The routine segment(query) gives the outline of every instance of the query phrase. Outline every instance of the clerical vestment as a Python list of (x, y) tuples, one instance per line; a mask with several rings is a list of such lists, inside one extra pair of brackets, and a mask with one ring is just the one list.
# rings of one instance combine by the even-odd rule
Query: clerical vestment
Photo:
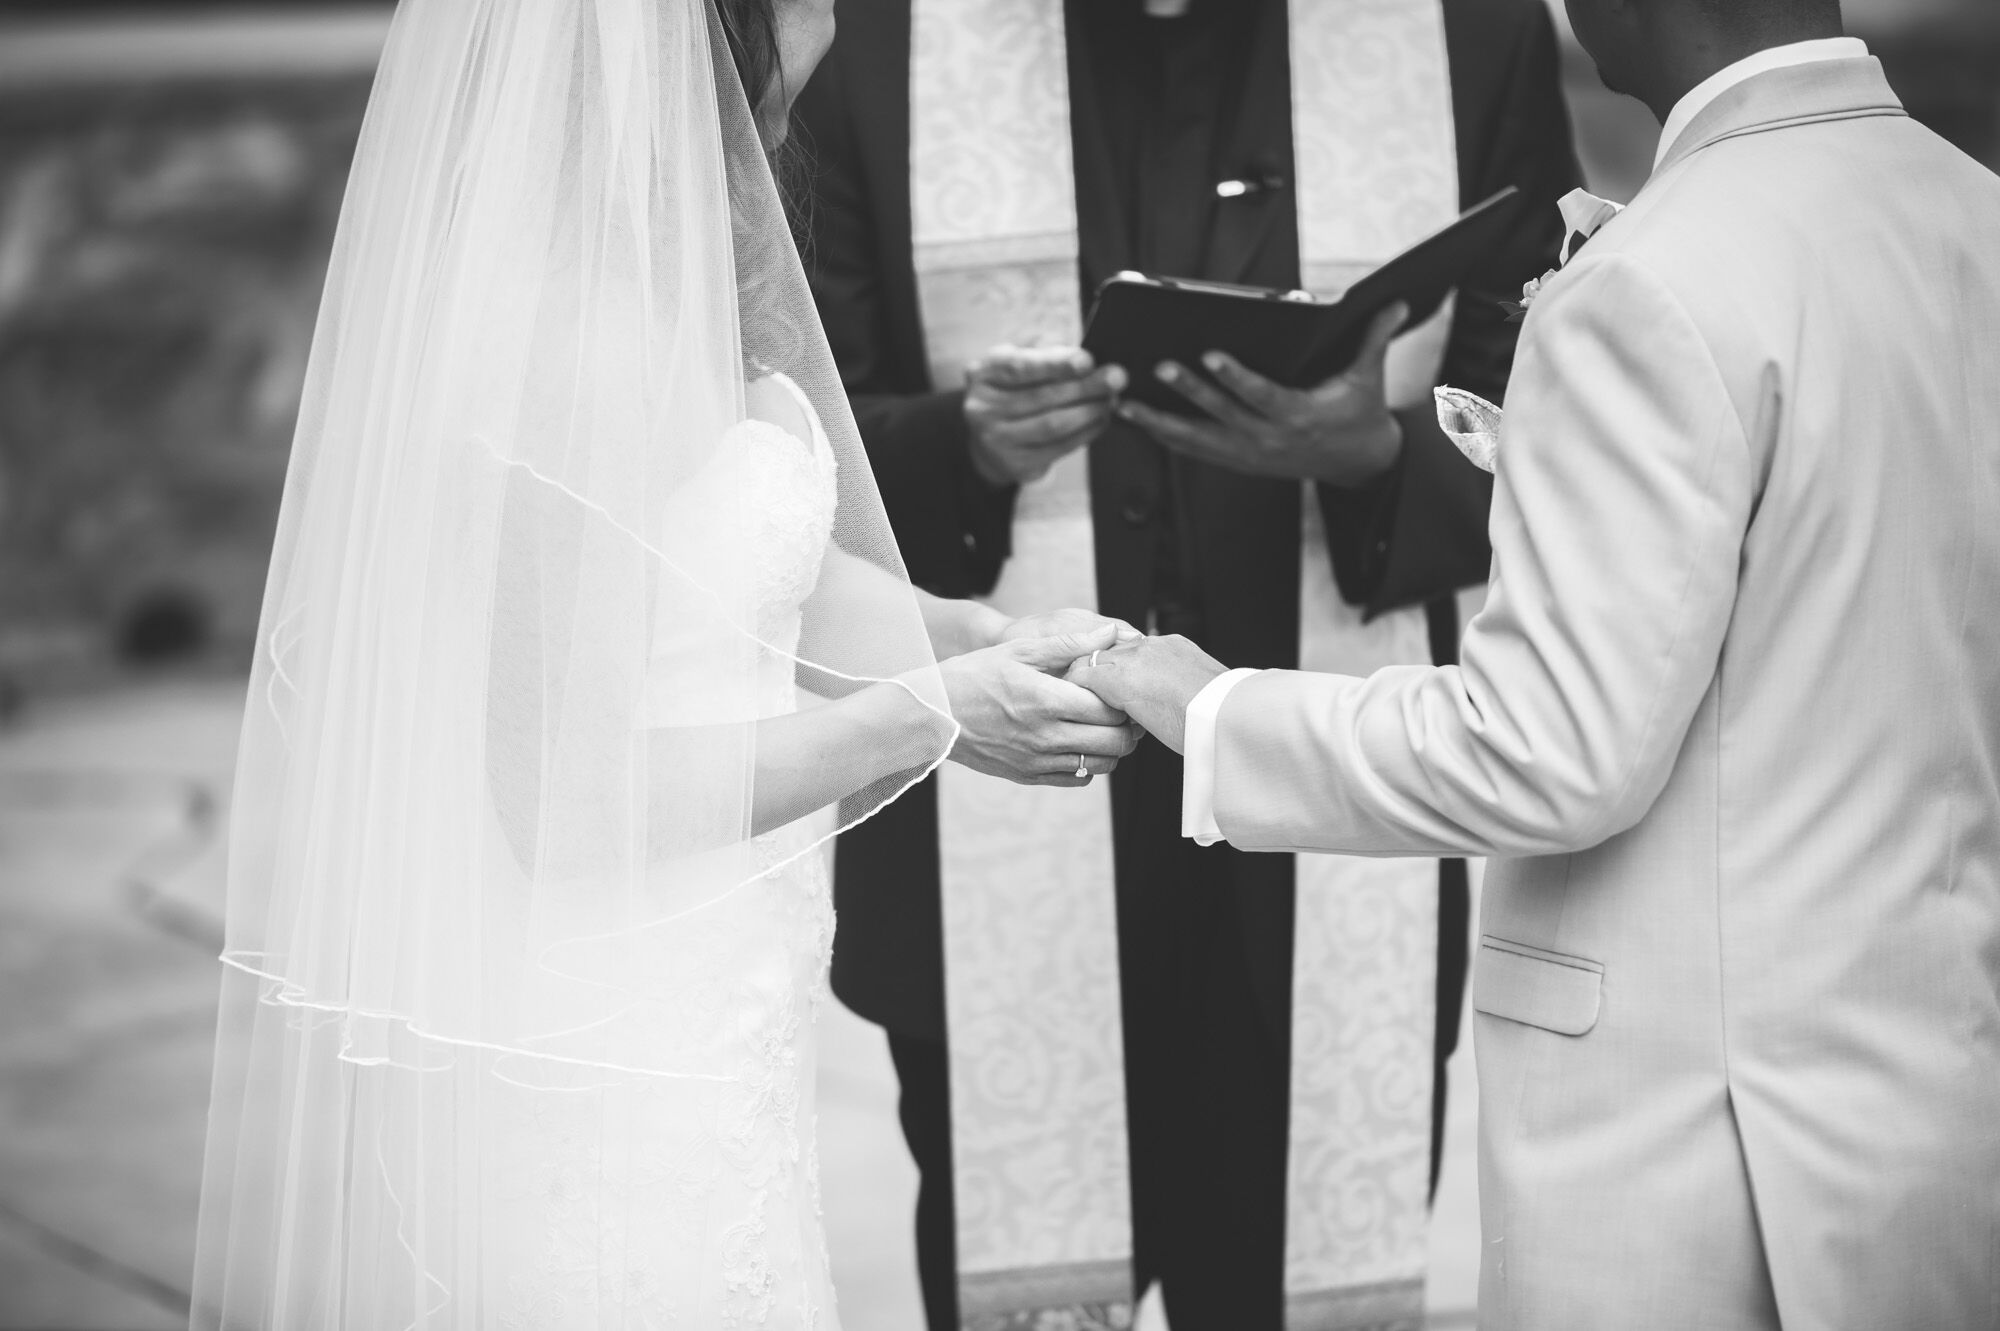
[[(1109, 791), (1018, 788), (953, 766), (939, 775), (961, 1314), (968, 1326), (1031, 1326), (1049, 1312), (1113, 1326), (1131, 1299), (1131, 1233)], [(1393, 1325), (1420, 1319), (1430, 1130), (1437, 884), (1434, 862), (1302, 857), (1297, 868), (1286, 1233), (1287, 1324), (1302, 1328)], [(911, 60), (911, 205), (916, 274), (934, 383), (962, 384), (967, 363), (998, 343), (1075, 343), (1081, 334), (1076, 203), (1062, 0), (915, 0)], [(1458, 183), (1442, 16), (1437, 0), (1348, 0), (1296, 4), (1289, 18), (1296, 190), (1303, 281), (1327, 296), (1457, 213)], [(1018, 495), (1011, 556), (991, 600), (1009, 613), (1095, 604), (1097, 592), (1086, 457), (1077, 453)], [(1365, 623), (1337, 592), (1316, 502), (1302, 503), (1299, 664), (1352, 674), (1431, 658), (1424, 611), (1410, 608)], [(1449, 326), (1449, 310), (1397, 342), (1391, 356), (1391, 405), (1427, 401)]]

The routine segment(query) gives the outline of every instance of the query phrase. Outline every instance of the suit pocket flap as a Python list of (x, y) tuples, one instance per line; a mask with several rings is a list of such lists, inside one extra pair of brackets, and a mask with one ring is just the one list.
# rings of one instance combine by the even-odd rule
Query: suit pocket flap
[(1593, 1029), (1599, 1012), (1603, 965), (1584, 958), (1527, 946), (1488, 935), (1482, 938), (1475, 965), (1473, 1002), (1476, 1011), (1576, 1037)]

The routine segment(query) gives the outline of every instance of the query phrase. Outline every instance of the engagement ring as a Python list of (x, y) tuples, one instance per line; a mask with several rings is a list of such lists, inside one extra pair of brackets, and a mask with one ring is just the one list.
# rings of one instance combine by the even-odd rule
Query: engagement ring
[(1081, 752), (1079, 756), (1077, 769), (1074, 775), (1078, 778), (1086, 778), (1090, 775), (1087, 768), (1085, 757)]

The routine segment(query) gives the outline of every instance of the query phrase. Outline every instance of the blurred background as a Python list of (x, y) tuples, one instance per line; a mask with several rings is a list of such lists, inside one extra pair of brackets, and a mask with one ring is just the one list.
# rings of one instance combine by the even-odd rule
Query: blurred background
[[(183, 1325), (207, 1087), (229, 779), (241, 696), (321, 280), (389, 4), (0, 3), (0, 1329), (128, 1331)], [(845, 1322), (859, 1331), (915, 1331), (919, 1322), (908, 1231), (914, 1179), (895, 1128), (894, 1083), (878, 1033), (830, 1006), (821, 1094), (828, 1215)], [(2000, 170), (2000, 0), (1845, 0), (1850, 29), (1869, 40), (1913, 114)], [(1469, 1060), (1461, 1058), (1434, 1241), (1433, 1325), (1470, 1327), (1478, 1256)], [(1628, 199), (1648, 172), (1657, 128), (1639, 104), (1608, 94), (1572, 43), (1565, 72), (1581, 153), (1595, 190)]]

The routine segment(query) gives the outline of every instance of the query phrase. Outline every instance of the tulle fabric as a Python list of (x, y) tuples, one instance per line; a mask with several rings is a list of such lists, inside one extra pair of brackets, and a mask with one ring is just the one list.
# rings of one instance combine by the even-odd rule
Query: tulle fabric
[[(816, 317), (749, 108), (707, 0), (403, 0), (393, 23), (353, 169), (322, 306), (268, 584), (233, 805), (223, 1004), (193, 1297), (196, 1327), (586, 1327), (811, 1324), (824, 1265), (810, 1213), (810, 1066), (798, 995), (816, 985), (831, 925), (823, 886), (825, 841), (923, 778), (956, 738), (931, 652)], [(838, 808), (769, 836), (751, 835), (758, 721), (886, 680), (924, 702), (923, 763), (883, 779), (854, 754), (856, 777)], [(797, 458), (745, 416), (774, 383), (824, 430)], [(823, 552), (773, 557), (774, 532), (817, 543), (814, 494), (825, 494)]]

